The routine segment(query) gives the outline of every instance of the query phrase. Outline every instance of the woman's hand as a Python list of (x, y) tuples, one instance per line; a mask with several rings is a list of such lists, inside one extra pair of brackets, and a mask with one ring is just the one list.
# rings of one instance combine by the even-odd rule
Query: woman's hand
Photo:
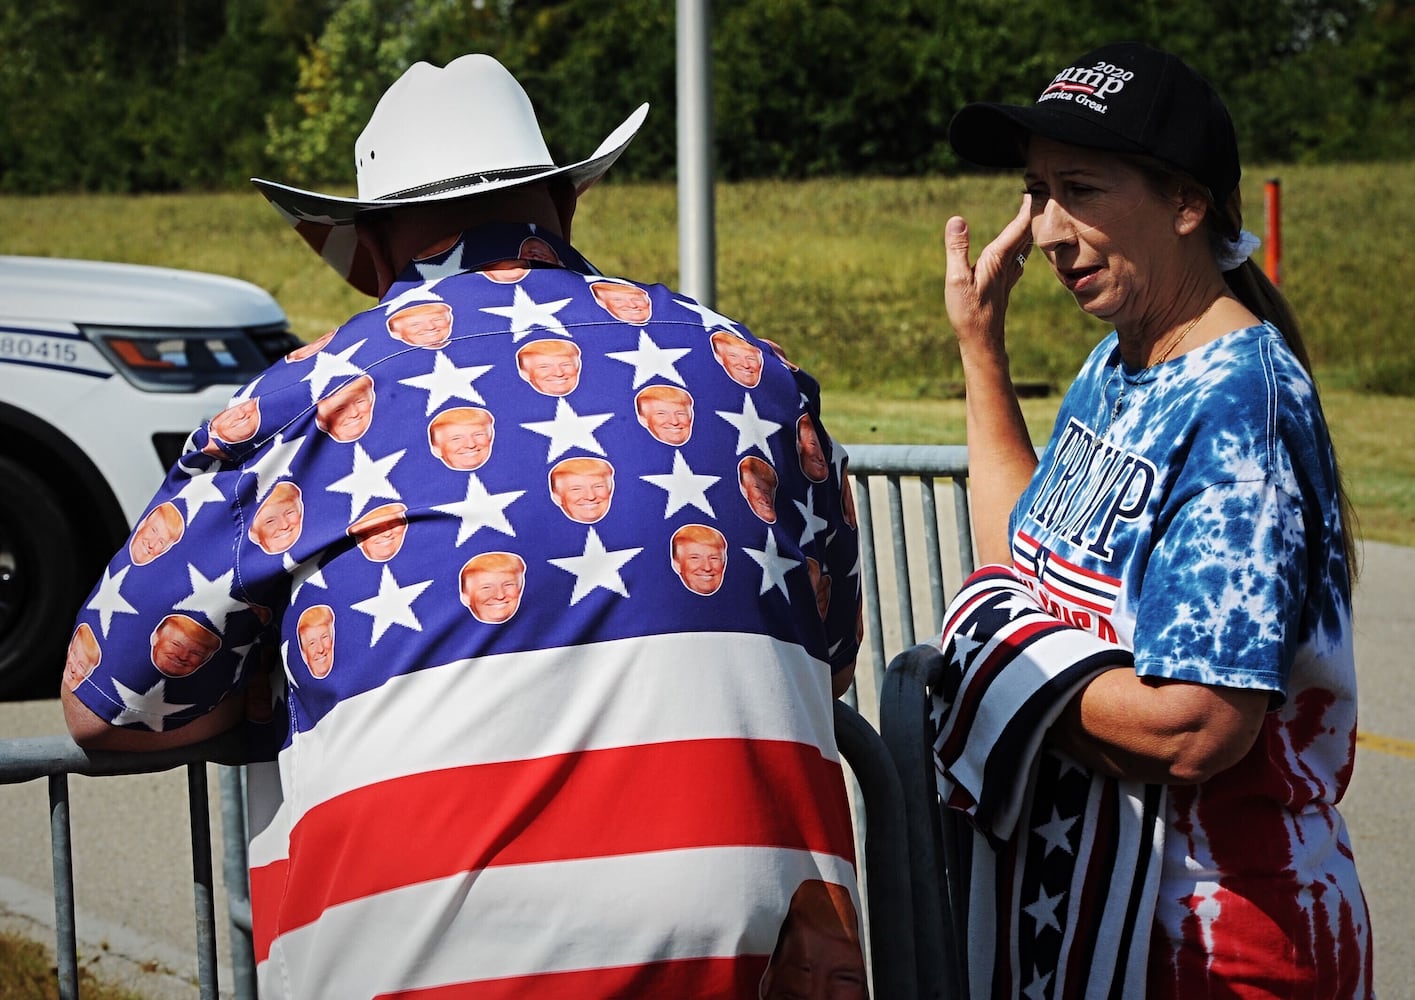
[(946, 266), (945, 303), (948, 317), (964, 353), (974, 346), (985, 346), (1001, 351), (1004, 338), (1004, 322), (1009, 296), (1023, 273), (1022, 263), (1031, 247), (1031, 196), (1024, 194), (1019, 211), (995, 239), (982, 250), (975, 265), (969, 264), (970, 234), (966, 221), (958, 215), (948, 219), (945, 232)]
[(971, 454), (988, 458), (970, 465), (970, 480), (977, 558), (982, 561), (1011, 565), (1009, 514), (1036, 469), (1037, 458), (1011, 378), (1006, 350), (1004, 323), (1009, 296), (1024, 270), (1018, 261), (1030, 247), (1031, 198), (1025, 194), (1017, 214), (979, 256), (975, 267), (969, 264), (969, 231), (964, 218), (949, 218), (945, 232), (946, 256), (945, 305), (958, 342), (966, 390), (967, 445)]

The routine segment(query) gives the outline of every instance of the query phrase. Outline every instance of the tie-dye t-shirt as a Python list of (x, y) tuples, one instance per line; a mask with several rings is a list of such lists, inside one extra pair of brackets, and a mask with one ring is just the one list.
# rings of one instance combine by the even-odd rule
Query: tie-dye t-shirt
[(1123, 367), (1114, 332), (1094, 350), (1066, 395), (1036, 473), (1012, 514), (1012, 550), (1017, 569), (1036, 578), (1060, 616), (1132, 648), (1141, 676), (1272, 692), (1272, 708), (1252, 749), (1238, 764), (1200, 786), (1171, 786), (1164, 866), (1152, 953), (1151, 996), (1208, 996), (1217, 982), (1289, 997), (1364, 997), (1370, 990), (1370, 925), (1344, 822), (1336, 807), (1353, 773), (1356, 703), (1350, 596), (1333, 451), (1311, 381), (1274, 327), (1266, 324), (1233, 332), (1169, 362), (1136, 373)]

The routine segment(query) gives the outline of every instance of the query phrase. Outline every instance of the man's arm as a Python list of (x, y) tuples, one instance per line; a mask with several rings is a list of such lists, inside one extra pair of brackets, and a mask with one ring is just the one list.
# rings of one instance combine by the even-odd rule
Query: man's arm
[(838, 668), (832, 673), (832, 697), (841, 698), (849, 688), (854, 678), (856, 663), (853, 661), (846, 666)]
[(90, 750), (149, 751), (173, 748), (201, 742), (234, 727), (243, 719), (244, 702), (238, 697), (226, 697), (209, 713), (181, 727), (161, 732), (156, 732), (119, 727), (108, 724), (84, 704), (66, 687), (61, 692), (60, 700), (70, 735), (79, 747)]

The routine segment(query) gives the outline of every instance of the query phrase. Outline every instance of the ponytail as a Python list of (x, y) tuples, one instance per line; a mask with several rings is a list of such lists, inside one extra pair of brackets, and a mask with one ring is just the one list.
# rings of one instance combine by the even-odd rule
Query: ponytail
[[(1317, 390), (1310, 357), (1295, 313), (1286, 299), (1252, 257), (1222, 275), (1230, 290), (1252, 312), (1275, 327), (1313, 382), (1314, 394)], [(1336, 472), (1339, 512), (1349, 585), (1354, 588), (1358, 576), (1357, 525), (1356, 513), (1348, 495), (1333, 443), (1333, 460)], [(1236, 232), (1242, 232), (1241, 196), (1236, 188), (1224, 210), (1225, 221)], [(1229, 242), (1216, 225), (1210, 228), (1211, 239), (1218, 247), (1218, 241)]]

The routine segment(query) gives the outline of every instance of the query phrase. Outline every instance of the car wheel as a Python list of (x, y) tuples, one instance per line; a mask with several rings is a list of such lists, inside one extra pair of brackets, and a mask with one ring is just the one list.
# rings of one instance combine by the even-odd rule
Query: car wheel
[(74, 616), (91, 583), (81, 578), (79, 550), (76, 533), (65, 515), (59, 498), (42, 479), (11, 459), (0, 457), (0, 698), (53, 696), (57, 690)]

